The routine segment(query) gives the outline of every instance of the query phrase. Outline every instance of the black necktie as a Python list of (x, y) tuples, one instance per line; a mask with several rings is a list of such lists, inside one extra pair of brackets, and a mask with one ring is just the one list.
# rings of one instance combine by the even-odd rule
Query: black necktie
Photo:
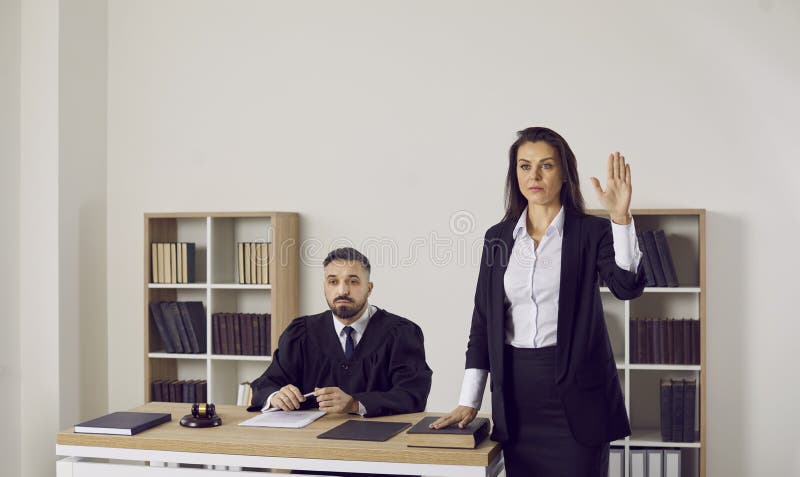
[(351, 333), (355, 330), (350, 326), (344, 326), (344, 332), (346, 333), (345, 356), (348, 361), (351, 360), (354, 353), (354, 341)]

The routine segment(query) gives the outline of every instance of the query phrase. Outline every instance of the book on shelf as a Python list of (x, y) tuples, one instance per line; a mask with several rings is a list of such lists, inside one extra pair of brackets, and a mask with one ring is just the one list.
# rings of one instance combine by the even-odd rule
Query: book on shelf
[(681, 477), (681, 451), (677, 449), (664, 449), (664, 477)]
[(645, 453), (647, 477), (663, 477), (663, 449), (647, 449)]
[(249, 381), (245, 381), (238, 385), (237, 396), (237, 406), (250, 406), (252, 399), (252, 388)]
[(693, 319), (643, 319), (639, 318), (631, 320), (630, 327), (630, 355), (632, 364), (659, 364), (696, 365), (700, 364), (700, 321)]
[(131, 436), (169, 421), (171, 420), (171, 414), (167, 413), (121, 412), (114, 412), (101, 417), (80, 423), (74, 425), (74, 432), (79, 433), (101, 434), (124, 435)]
[(695, 428), (696, 421), (697, 381), (693, 379), (660, 379), (660, 417), (661, 437), (664, 442), (696, 442), (698, 438)]
[(151, 382), (151, 400), (161, 402), (181, 402), (185, 403), (206, 402), (207, 396), (207, 381), (199, 379), (187, 380), (177, 380), (179, 379), (165, 380), (159, 379)]
[(643, 449), (630, 449), (630, 477), (646, 477), (646, 451)]
[(226, 313), (220, 312), (212, 314), (212, 342), (215, 354), (232, 355), (267, 356), (271, 353), (271, 331), (271, 314), (233, 313)]
[(270, 284), (269, 273), (269, 263), (271, 258), (272, 242), (238, 242), (236, 247), (237, 261), (236, 259), (238, 284)]
[(155, 242), (151, 244), (151, 277), (152, 283), (195, 283), (195, 243), (187, 242)]
[(202, 302), (165, 302), (150, 303), (150, 313), (152, 320), (164, 346), (164, 351), (168, 353), (206, 353), (205, 311)]
[(484, 418), (476, 418), (463, 428), (454, 425), (440, 429), (430, 429), (429, 425), (439, 418), (438, 416), (430, 416), (422, 419), (407, 431), (409, 447), (432, 447), (473, 449), (489, 436), (490, 419)]
[(637, 232), (637, 237), (642, 255), (643, 266), (645, 270), (646, 282), (646, 286), (665, 287), (678, 287), (679, 283), (676, 270), (665, 231), (660, 229)]

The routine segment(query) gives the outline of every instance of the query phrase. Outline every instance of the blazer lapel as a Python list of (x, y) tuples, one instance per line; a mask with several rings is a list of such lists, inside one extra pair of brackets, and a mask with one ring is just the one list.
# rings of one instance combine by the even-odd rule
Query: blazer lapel
[(491, 288), (489, 295), (491, 299), (491, 314), (487, 319), (488, 335), (489, 342), (499, 344), (499, 348), (493, 353), (494, 361), (492, 368), (492, 381), (497, 384), (502, 384), (504, 373), (503, 359), (504, 355), (505, 327), (505, 301), (504, 276), (509, 264), (514, 244), (513, 229), (517, 220), (506, 222), (502, 228), (498, 241), (489, 244), (491, 255), (494, 261), (492, 269)]
[(581, 222), (576, 215), (566, 213), (565, 218), (562, 242), (561, 273), (560, 280), (559, 305), (557, 328), (557, 339), (556, 376), (556, 384), (564, 379), (569, 365), (568, 361), (573, 343), (572, 336), (573, 335), (575, 303), (578, 286), (578, 275), (580, 268), (580, 250)]

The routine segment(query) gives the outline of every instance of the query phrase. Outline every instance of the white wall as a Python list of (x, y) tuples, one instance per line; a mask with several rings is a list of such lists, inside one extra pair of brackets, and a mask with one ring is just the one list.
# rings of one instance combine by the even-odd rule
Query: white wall
[(103, 0), (71, 0), (60, 3), (60, 89), (59, 93), (60, 157), (59, 189), (60, 333), (64, 351), (60, 360), (61, 400), (61, 422), (63, 427), (103, 414), (108, 409), (107, 306), (105, 289), (107, 244), (106, 229), (106, 105), (107, 51), (107, 2)]
[[(634, 207), (708, 208), (708, 427), (709, 475), (787, 475), (799, 471), (797, 425), (800, 388), (789, 367), (800, 332), (795, 316), (793, 271), (800, 266), (793, 239), (798, 229), (798, 144), (800, 7), (793, 1), (670, 3), (645, 7), (639, 2), (401, 2), (109, 1), (108, 129), (108, 277), (109, 407), (127, 408), (143, 401), (142, 259), (142, 214), (147, 211), (292, 210), (301, 212), (301, 238), (322, 241), (319, 259), (338, 237), (360, 245), (384, 241), (397, 244), (399, 258), (407, 258), (416, 241), (452, 240), (451, 254), (481, 238), (483, 231), (500, 218), (506, 152), (516, 130), (541, 123), (562, 132), (578, 155), (588, 205), (597, 206), (588, 176), (602, 174), (606, 154), (618, 148), (633, 162)], [(415, 320), (423, 327), (435, 379), (428, 409), (440, 411), (451, 408), (457, 399), (477, 268), (475, 262), (455, 259), (442, 266), (425, 248), (412, 266), (393, 266), (386, 254), (374, 254), (374, 303)], [(324, 309), (319, 266), (311, 263), (301, 269), (301, 313)], [(468, 226), (463, 234), (450, 229), (461, 218)]]
[[(0, 1), (0, 224), (0, 269), (2, 273), (0, 280), (0, 303), (3, 303), (2, 330), (0, 334), (0, 386), (7, 409), (19, 409), (21, 404), (20, 353), (19, 285), (18, 280), (20, 265), (19, 257), (20, 247), (19, 227), (20, 161), (20, 1)], [(21, 426), (19, 412), (7, 413), (4, 431), (0, 435), (0, 461), (8, 475), (19, 475), (21, 467), (20, 460), (20, 438)]]
[(60, 348), (59, 335), (59, 246), (58, 202), (59, 198), (59, 133), (58, 129), (59, 45), (59, 5), (57, 0), (25, 0), (21, 2), (20, 27), (21, 36), (20, 67), (21, 76), (20, 99), (19, 238), (20, 267), (19, 274), (20, 365), (21, 387), (20, 415), (21, 475), (43, 476), (54, 471), (53, 436), (59, 429), (60, 400), (59, 369)]

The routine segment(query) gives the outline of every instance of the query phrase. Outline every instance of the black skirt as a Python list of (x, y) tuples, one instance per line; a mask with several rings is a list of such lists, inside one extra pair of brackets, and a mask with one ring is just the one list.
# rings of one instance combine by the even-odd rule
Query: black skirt
[(509, 431), (509, 440), (502, 444), (507, 477), (607, 477), (608, 469), (609, 445), (585, 446), (575, 440), (569, 427), (564, 408), (555, 385), (555, 346), (540, 348), (517, 348), (505, 345), (505, 375), (503, 391)]

